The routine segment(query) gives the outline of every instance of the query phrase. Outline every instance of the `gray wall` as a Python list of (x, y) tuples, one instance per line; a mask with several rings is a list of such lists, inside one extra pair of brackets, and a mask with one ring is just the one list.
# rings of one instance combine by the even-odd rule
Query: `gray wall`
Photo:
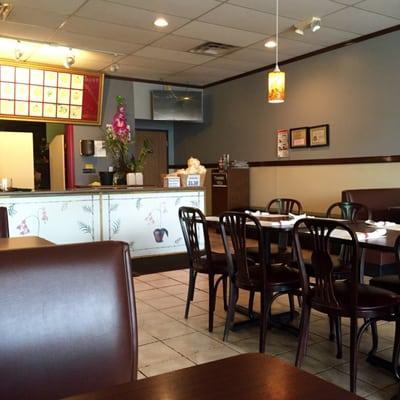
[(97, 172), (108, 170), (108, 167), (112, 165), (112, 161), (108, 158), (92, 157), (86, 157), (80, 156), (80, 140), (87, 139), (91, 139), (104, 140), (105, 130), (106, 124), (111, 123), (113, 116), (116, 112), (116, 96), (119, 95), (125, 97), (127, 108), (127, 119), (132, 131), (134, 129), (133, 85), (131, 81), (127, 81), (115, 79), (110, 79), (106, 78), (104, 87), (102, 123), (100, 127), (96, 126), (78, 125), (74, 125), (74, 143), (75, 165), (75, 181), (76, 185), (86, 185), (98, 179), (98, 174), (89, 174), (81, 172), (85, 163), (92, 163)]
[(246, 159), (251, 161), (276, 160), (276, 130), (330, 123), (330, 147), (290, 150), (290, 159), (328, 158), (400, 154), (400, 77), (400, 32), (395, 32), (280, 67), (286, 74), (286, 102), (282, 104), (269, 104), (266, 99), (267, 78), (265, 72), (255, 74), (204, 90), (207, 97), (207, 122), (203, 124), (175, 124), (175, 163), (183, 163), (190, 154), (197, 156), (204, 162), (216, 162), (222, 153), (230, 153), (232, 159)]

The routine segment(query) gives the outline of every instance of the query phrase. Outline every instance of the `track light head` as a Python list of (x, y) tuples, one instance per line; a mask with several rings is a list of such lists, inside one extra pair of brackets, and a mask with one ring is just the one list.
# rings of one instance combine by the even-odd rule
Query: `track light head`
[(295, 33), (299, 35), (304, 36), (304, 32), (303, 28), (296, 26), (294, 26), (294, 29)]
[(117, 72), (120, 68), (119, 64), (115, 63), (116, 64), (112, 64), (109, 69), (111, 73), (112, 72)]
[(64, 63), (64, 67), (67, 68), (71, 68), (75, 63), (75, 56), (71, 53), (65, 57)]
[(321, 27), (321, 19), (317, 17), (313, 17), (310, 24), (310, 28), (312, 32), (314, 32), (318, 31)]

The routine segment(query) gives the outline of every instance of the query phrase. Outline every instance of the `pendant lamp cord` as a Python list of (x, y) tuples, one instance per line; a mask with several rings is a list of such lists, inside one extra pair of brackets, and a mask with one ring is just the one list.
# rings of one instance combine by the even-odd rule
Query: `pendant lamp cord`
[(279, 6), (279, 0), (276, 0), (276, 39), (275, 37), (276, 45), (275, 55), (276, 57), (276, 63), (275, 67), (277, 70), (278, 66), (278, 24)]

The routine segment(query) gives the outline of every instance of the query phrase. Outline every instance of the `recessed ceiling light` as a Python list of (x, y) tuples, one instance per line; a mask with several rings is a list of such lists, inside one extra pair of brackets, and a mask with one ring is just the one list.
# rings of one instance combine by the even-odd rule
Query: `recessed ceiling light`
[(158, 18), (154, 21), (154, 25), (158, 27), (164, 27), (168, 26), (168, 21), (164, 18)]
[(119, 64), (117, 63), (115, 63), (111, 65), (109, 69), (111, 73), (112, 72), (117, 72), (120, 68)]
[(267, 40), (269, 41), (265, 42), (264, 46), (268, 48), (275, 48), (276, 46), (276, 41), (274, 40)]

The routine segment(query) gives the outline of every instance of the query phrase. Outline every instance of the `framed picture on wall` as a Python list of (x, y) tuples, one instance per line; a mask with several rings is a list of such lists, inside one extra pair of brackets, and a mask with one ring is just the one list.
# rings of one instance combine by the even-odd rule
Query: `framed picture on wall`
[(290, 129), (290, 148), (300, 148), (307, 147), (308, 143), (307, 137), (308, 137), (307, 133), (308, 129), (307, 127), (299, 127), (301, 128), (296, 128)]
[(310, 147), (314, 147), (329, 146), (329, 125), (327, 124), (323, 124), (325, 125), (321, 125), (310, 127), (309, 130), (309, 141)]

